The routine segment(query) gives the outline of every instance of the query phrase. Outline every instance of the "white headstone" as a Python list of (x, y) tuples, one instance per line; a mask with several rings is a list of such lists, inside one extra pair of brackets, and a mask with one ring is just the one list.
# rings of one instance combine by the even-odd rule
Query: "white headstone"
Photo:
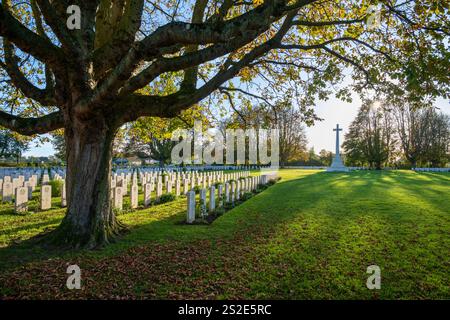
[(46, 185), (48, 184), (50, 180), (48, 174), (44, 174), (42, 178), (42, 185)]
[(123, 208), (123, 191), (122, 187), (116, 187), (114, 190), (114, 196), (113, 200), (114, 208), (120, 210), (124, 209)]
[(230, 185), (227, 181), (225, 184), (225, 203), (229, 203), (230, 201)]
[(13, 190), (12, 183), (7, 180), (6, 179), (3, 183), (2, 194), (2, 201), (5, 202), (11, 202), (12, 200)]
[(191, 191), (187, 193), (187, 217), (186, 221), (187, 223), (191, 223), (195, 221), (195, 198), (196, 196), (194, 191)]
[(51, 208), (51, 201), (52, 193), (52, 189), (50, 185), (42, 185), (41, 188), (40, 196), (40, 200), (41, 210), (47, 210)]
[(210, 189), (210, 194), (209, 207), (209, 211), (212, 212), (215, 210), (215, 186), (211, 186)]
[(199, 193), (200, 203), (200, 214), (203, 218), (207, 213), (206, 212), (207, 199), (206, 198), (206, 189), (201, 189)]
[(134, 209), (138, 207), (138, 185), (133, 183), (131, 187), (130, 200), (131, 204), (131, 208)]
[(181, 189), (180, 181), (178, 178), (175, 183), (175, 193), (177, 197), (179, 197), (181, 192), (180, 188)]
[(26, 212), (28, 209), (27, 205), (28, 197), (28, 188), (24, 187), (19, 187), (16, 189), (15, 196), (15, 212)]
[(151, 202), (151, 198), (152, 186), (150, 183), (146, 183), (144, 186), (144, 206), (146, 207), (150, 206)]
[(223, 185), (221, 184), (219, 185), (218, 186), (218, 193), (219, 201), (218, 205), (219, 207), (223, 207), (223, 201), (224, 197), (223, 192)]
[(67, 205), (66, 189), (66, 185), (65, 181), (62, 185), (61, 190), (61, 207), (66, 207)]
[(27, 191), (28, 196), (28, 200), (31, 200), (32, 198), (32, 192), (33, 190), (32, 183), (31, 181), (27, 181), (24, 183), (24, 187), (27, 188), (28, 192)]
[(231, 201), (234, 205), (234, 203), (236, 200), (236, 193), (237, 185), (236, 181), (232, 181), (231, 184)]
[(156, 201), (160, 201), (159, 200), (162, 194), (162, 182), (158, 181), (156, 187)]
[(183, 194), (186, 195), (187, 195), (189, 188), (189, 181), (188, 179), (184, 179), (183, 188)]

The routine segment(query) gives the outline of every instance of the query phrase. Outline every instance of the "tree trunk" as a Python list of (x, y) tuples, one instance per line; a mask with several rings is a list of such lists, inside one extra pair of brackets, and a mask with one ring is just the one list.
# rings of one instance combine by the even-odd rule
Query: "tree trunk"
[(66, 179), (68, 207), (66, 215), (59, 227), (50, 235), (50, 243), (59, 246), (77, 248), (93, 248), (107, 244), (126, 228), (117, 221), (111, 205), (111, 191), (110, 187), (111, 167), (112, 145), (116, 128), (111, 128), (103, 118), (97, 118), (82, 122), (74, 120), (65, 129), (65, 137), (67, 149), (67, 168)]

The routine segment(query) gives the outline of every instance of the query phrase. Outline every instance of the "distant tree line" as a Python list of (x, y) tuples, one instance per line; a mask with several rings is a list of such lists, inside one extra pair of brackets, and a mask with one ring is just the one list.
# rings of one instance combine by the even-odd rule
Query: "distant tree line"
[(378, 170), (384, 167), (443, 167), (450, 162), (450, 117), (431, 106), (423, 108), (417, 108), (411, 105), (397, 103), (393, 104), (386, 101), (380, 102), (365, 100), (356, 117), (350, 126), (349, 131), (345, 136), (345, 141), (343, 145), (346, 166), (367, 166)]
[(330, 151), (324, 150), (326, 149), (321, 149), (317, 155), (313, 147), (312, 147), (306, 151), (299, 158), (289, 162), (285, 165), (300, 166), (331, 166), (332, 159), (334, 154)]

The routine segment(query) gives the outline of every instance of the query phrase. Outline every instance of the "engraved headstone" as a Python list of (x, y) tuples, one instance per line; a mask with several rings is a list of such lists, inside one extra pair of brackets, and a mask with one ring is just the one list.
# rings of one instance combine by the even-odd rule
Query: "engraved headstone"
[(133, 209), (137, 208), (138, 204), (138, 188), (137, 184), (132, 184), (131, 189), (130, 197), (131, 207)]
[(232, 181), (231, 184), (231, 203), (234, 203), (235, 199), (236, 188), (236, 184), (235, 181)]
[(113, 204), (115, 209), (122, 210), (123, 208), (123, 191), (122, 187), (116, 187), (114, 190)]
[(12, 183), (7, 180), (5, 180), (4, 184), (3, 182), (2, 195), (2, 202), (8, 202), (12, 201), (13, 190)]
[(172, 193), (172, 182), (169, 180), (167, 180), (166, 183), (166, 192), (168, 193)]
[(24, 187), (27, 188), (28, 192), (27, 191), (28, 199), (29, 200), (33, 199), (32, 198), (32, 192), (33, 190), (32, 183), (31, 181), (27, 181), (24, 183)]
[(195, 198), (196, 196), (194, 191), (191, 191), (187, 193), (187, 217), (186, 221), (187, 223), (191, 223), (195, 221)]
[(144, 206), (146, 207), (150, 206), (151, 202), (151, 198), (152, 186), (150, 183), (146, 183), (144, 186)]
[(28, 188), (24, 187), (19, 187), (16, 189), (15, 196), (15, 212), (26, 212), (28, 209), (27, 205), (28, 197)]
[(189, 181), (188, 179), (184, 179), (183, 188), (183, 194), (186, 195), (187, 195), (189, 188)]
[(177, 179), (175, 183), (175, 193), (178, 198), (180, 195), (180, 191), (181, 193), (180, 188), (181, 190), (180, 180)]
[(230, 185), (227, 181), (225, 184), (225, 202), (228, 203), (230, 202)]
[(40, 205), (41, 210), (47, 210), (51, 208), (51, 203), (52, 189), (50, 185), (43, 185), (41, 186), (40, 199)]
[(44, 174), (42, 178), (42, 185), (46, 185), (48, 184), (50, 180), (48, 174)]
[(206, 198), (207, 194), (206, 193), (206, 189), (201, 189), (199, 193), (200, 203), (200, 214), (203, 218), (206, 214), (206, 208), (207, 202)]
[(62, 183), (61, 192), (61, 207), (66, 207), (67, 205), (66, 189), (66, 185), (65, 180), (63, 184)]
[(156, 187), (156, 201), (160, 201), (159, 200), (162, 194), (162, 182), (158, 181)]
[(215, 186), (211, 186), (210, 188), (210, 192), (209, 207), (209, 212), (213, 212), (215, 209)]

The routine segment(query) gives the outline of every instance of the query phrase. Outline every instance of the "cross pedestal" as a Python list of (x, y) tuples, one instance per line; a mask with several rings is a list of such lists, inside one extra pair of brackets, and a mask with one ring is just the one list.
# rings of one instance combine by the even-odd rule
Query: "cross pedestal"
[(339, 139), (339, 131), (343, 131), (342, 130), (337, 123), (336, 128), (332, 130), (337, 132), (336, 133), (336, 146), (335, 155), (332, 162), (331, 166), (327, 168), (328, 173), (329, 172), (347, 172), (350, 170), (346, 167), (345, 167), (340, 156), (340, 152), (339, 150), (340, 146)]

